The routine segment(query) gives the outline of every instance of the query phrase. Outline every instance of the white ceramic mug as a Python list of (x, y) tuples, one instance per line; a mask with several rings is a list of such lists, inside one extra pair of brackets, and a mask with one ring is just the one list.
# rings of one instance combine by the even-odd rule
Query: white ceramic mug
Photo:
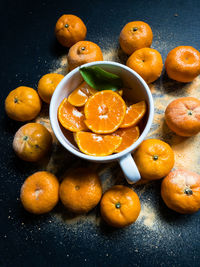
[(129, 88), (124, 92), (127, 96), (132, 98), (135, 103), (140, 101), (145, 100), (147, 107), (146, 124), (145, 122), (144, 130), (142, 131), (138, 140), (126, 149), (118, 153), (107, 156), (98, 157), (94, 156), (87, 155), (83, 153), (68, 140), (64, 135), (60, 127), (58, 120), (57, 114), (58, 108), (62, 100), (70, 94), (83, 80), (81, 76), (78, 67), (66, 75), (56, 88), (52, 97), (50, 105), (50, 119), (51, 125), (56, 137), (63, 146), (69, 151), (80, 158), (95, 162), (102, 162), (102, 163), (114, 161), (118, 161), (129, 184), (130, 183), (134, 183), (138, 181), (141, 177), (136, 165), (132, 157), (131, 153), (137, 148), (147, 135), (150, 129), (153, 119), (154, 111), (154, 107), (152, 95), (148, 86), (144, 80), (136, 72), (132, 70), (128, 67), (119, 63), (107, 61), (99, 61), (82, 65), (85, 67), (94, 66), (99, 66), (105, 70), (118, 75), (122, 78), (125, 88)]

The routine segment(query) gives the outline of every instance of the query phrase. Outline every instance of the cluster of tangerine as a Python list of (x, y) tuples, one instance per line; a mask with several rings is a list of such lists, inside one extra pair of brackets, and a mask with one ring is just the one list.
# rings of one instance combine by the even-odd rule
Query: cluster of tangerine
[(73, 132), (75, 141), (81, 151), (87, 155), (98, 156), (105, 156), (122, 151), (134, 143), (139, 138), (140, 132), (139, 127), (137, 126), (144, 116), (146, 111), (146, 103), (143, 101), (127, 106), (124, 100), (120, 94), (111, 90), (98, 91), (92, 88), (84, 81), (66, 98), (61, 103), (58, 110), (58, 117), (59, 121), (64, 128)]
[[(58, 115), (60, 123), (67, 129), (74, 133), (74, 138), (80, 150), (88, 155), (103, 156), (122, 151), (136, 141), (140, 134), (138, 124), (146, 112), (146, 105), (144, 101), (127, 106), (121, 96), (122, 90), (117, 93), (109, 90), (98, 92), (91, 87), (84, 82), (70, 94), (68, 98), (63, 100), (59, 108)], [(76, 213), (87, 212), (98, 204), (101, 198), (101, 214), (105, 221), (112, 226), (121, 227), (131, 224), (137, 219), (140, 211), (140, 204), (138, 196), (129, 188), (125, 186), (115, 186), (111, 188), (102, 197), (102, 189), (98, 176), (90, 170), (78, 169), (66, 176), (60, 186), (55, 176), (47, 172), (38, 172), (27, 178), (21, 189), (21, 200), (24, 207), (30, 212), (38, 214), (49, 212), (56, 204), (59, 198), (68, 209)], [(174, 153), (168, 144), (156, 139), (149, 139), (142, 143), (135, 154), (135, 161), (143, 178), (147, 180), (160, 179), (166, 176), (162, 183), (161, 194), (163, 199), (168, 207), (180, 213), (189, 213), (196, 212), (200, 207), (200, 175), (184, 170), (177, 170), (170, 172), (174, 164)], [(125, 25), (120, 34), (119, 41), (122, 49), (129, 57), (126, 64), (142, 76), (147, 83), (153, 82), (160, 77), (163, 66), (162, 58), (159, 52), (151, 48), (153, 34), (149, 25), (140, 21), (134, 21)], [(64, 15), (57, 21), (55, 29), (56, 36), (61, 45), (69, 48), (68, 61), (70, 70), (85, 63), (104, 59), (99, 45), (89, 41), (84, 41), (87, 32), (87, 28), (81, 19), (73, 15)], [(41, 99), (49, 104), (53, 93), (57, 85), (64, 76), (60, 74), (51, 73), (43, 76), (40, 80), (38, 86), (38, 94), (34, 89), (21, 86), (10, 92), (5, 102), (5, 109), (8, 116), (12, 119), (23, 122), (34, 119), (39, 113), (41, 109)], [(169, 104), (165, 112), (165, 120), (170, 129), (179, 135), (188, 137), (197, 134), (200, 130), (200, 100), (190, 97), (186, 97), (175, 100)], [(13, 147), (17, 155), (22, 159), (28, 161), (38, 161), (48, 152), (52, 142), (52, 136), (45, 127), (37, 123), (28, 123), (19, 129), (14, 138)], [(189, 46), (180, 46), (170, 51), (165, 62), (165, 69), (170, 78), (180, 82), (190, 82), (200, 74), (200, 52)]]

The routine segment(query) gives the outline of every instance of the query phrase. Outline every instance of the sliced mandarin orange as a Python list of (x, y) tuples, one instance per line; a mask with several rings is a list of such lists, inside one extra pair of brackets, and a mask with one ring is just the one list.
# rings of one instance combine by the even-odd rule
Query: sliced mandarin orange
[(141, 120), (145, 114), (146, 112), (146, 105), (145, 101), (141, 101), (137, 103), (127, 107), (126, 109), (126, 113), (123, 121), (121, 125), (120, 124), (120, 128), (124, 128), (137, 125)]
[(120, 145), (114, 152), (118, 153), (124, 150), (130, 146), (139, 138), (140, 134), (139, 127), (137, 126), (132, 126), (132, 127), (121, 129), (119, 129), (112, 134), (114, 136), (118, 136), (122, 137), (122, 141)]
[(68, 96), (68, 101), (71, 105), (79, 107), (84, 106), (87, 101), (89, 96), (93, 95), (98, 91), (91, 87), (84, 81)]
[(81, 131), (83, 130), (87, 130), (87, 128), (84, 122), (85, 118), (84, 114), (81, 112), (76, 108), (69, 103), (66, 98), (61, 102), (61, 103), (58, 109), (58, 117), (59, 121), (63, 127), (73, 132)]
[(93, 131), (95, 133), (111, 133), (118, 129), (122, 122), (124, 118), (126, 110), (126, 105), (124, 101), (121, 96), (117, 93), (113, 91), (109, 90), (104, 90), (106, 91), (101, 91), (97, 93), (90, 97), (85, 105), (84, 112), (85, 112), (85, 116), (86, 118), (85, 123), (89, 129)]
[(95, 156), (106, 156), (112, 154), (120, 145), (122, 141), (122, 137), (118, 136), (108, 135), (102, 135), (96, 134), (89, 132), (83, 132), (82, 131), (74, 133), (75, 141), (76, 141), (79, 148), (82, 152), (88, 155)]

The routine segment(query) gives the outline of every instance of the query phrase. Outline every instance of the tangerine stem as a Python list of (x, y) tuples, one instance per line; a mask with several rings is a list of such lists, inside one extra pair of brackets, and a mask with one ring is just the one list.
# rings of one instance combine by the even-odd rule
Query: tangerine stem
[(187, 195), (192, 195), (193, 193), (192, 189), (188, 187), (184, 189), (184, 193)]
[(18, 99), (16, 98), (14, 98), (14, 103), (18, 103)]
[(158, 155), (153, 155), (153, 160), (158, 160)]
[(115, 206), (118, 210), (121, 206), (121, 205), (119, 202), (115, 204)]

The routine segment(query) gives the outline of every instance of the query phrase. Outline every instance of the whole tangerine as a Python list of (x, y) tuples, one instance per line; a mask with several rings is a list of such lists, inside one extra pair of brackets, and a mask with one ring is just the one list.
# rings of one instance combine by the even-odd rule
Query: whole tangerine
[(34, 119), (39, 113), (41, 109), (41, 101), (37, 92), (32, 88), (24, 86), (20, 86), (10, 92), (5, 101), (5, 110), (8, 116), (9, 117), (14, 120), (18, 121), (22, 121), (22, 122)]
[(126, 186), (120, 185), (116, 185), (106, 191), (103, 196), (101, 200), (100, 206), (101, 214), (104, 220), (111, 226), (119, 228), (127, 226), (135, 222), (137, 219), (139, 215), (141, 208), (140, 201), (138, 196), (133, 190)]
[(179, 82), (181, 82), (185, 83), (190, 82), (200, 74), (200, 54), (198, 50), (191, 46), (179, 46), (171, 50), (167, 56), (165, 63), (165, 68), (167, 73), (169, 77), (170, 78)]
[(188, 214), (196, 212), (200, 209), (200, 175), (194, 172), (182, 169), (178, 169), (171, 172), (163, 179), (161, 187), (161, 194), (162, 198), (167, 206), (171, 209), (177, 212), (184, 214)]
[(54, 208), (57, 203), (59, 199), (59, 184), (57, 179), (52, 173), (44, 171), (40, 171), (33, 174), (26, 179), (21, 188), (21, 192), (20, 197), (22, 203), (25, 209), (29, 212), (36, 214), (41, 214), (46, 213), (50, 211)]
[(31, 162), (35, 162), (39, 160), (45, 156), (47, 154), (51, 147), (52, 143), (52, 137), (49, 131), (42, 125), (38, 123), (28, 123), (20, 128), (16, 133), (14, 137), (13, 144), (13, 148), (17, 156), (23, 160)]
[(148, 139), (143, 141), (139, 147), (134, 155), (135, 162), (141, 175), (143, 179), (148, 180), (155, 180), (160, 179), (167, 175), (170, 172), (174, 165), (174, 153), (172, 149), (167, 143), (162, 141), (158, 139)]
[(192, 136), (200, 132), (200, 100), (196, 98), (192, 97), (184, 97), (173, 100), (169, 105), (168, 105), (165, 111), (165, 120), (169, 128), (178, 135), (187, 137)]
[(101, 49), (98, 45), (93, 42), (87, 41), (80, 41), (75, 44), (69, 49), (68, 57), (68, 61), (69, 69), (72, 70), (77, 67), (83, 65), (83, 64), (95, 61), (102, 61), (103, 59), (103, 55)]
[(41, 77), (38, 84), (38, 93), (43, 101), (49, 104), (51, 100), (53, 93), (57, 86), (64, 77), (62, 74), (54, 73), (50, 73)]
[(152, 43), (153, 38), (153, 34), (150, 25), (142, 21), (133, 21), (128, 23), (123, 27), (123, 28), (120, 34), (119, 41), (120, 45), (122, 49), (126, 54), (130, 55), (137, 50), (141, 48), (148, 47), (150, 47)]
[(58, 20), (55, 27), (55, 31), (56, 37), (58, 41), (62, 46), (70, 48), (68, 47), (70, 47), (76, 43), (85, 39), (87, 33), (87, 29), (83, 21), (78, 17), (74, 15), (68, 14), (64, 14), (66, 15), (62, 15)]
[(156, 50), (151, 48), (141, 48), (133, 53), (128, 59), (126, 63), (126, 65), (138, 73), (148, 84), (153, 82), (158, 79), (161, 75), (161, 74), (163, 67), (163, 63), (161, 54)]
[(71, 171), (66, 175), (61, 183), (59, 191), (60, 198), (64, 206), (69, 210), (75, 213), (79, 213), (80, 214), (89, 212), (92, 209), (98, 204), (101, 198), (102, 193), (102, 189), (100, 180), (97, 173), (95, 171), (84, 168), (78, 168)]

